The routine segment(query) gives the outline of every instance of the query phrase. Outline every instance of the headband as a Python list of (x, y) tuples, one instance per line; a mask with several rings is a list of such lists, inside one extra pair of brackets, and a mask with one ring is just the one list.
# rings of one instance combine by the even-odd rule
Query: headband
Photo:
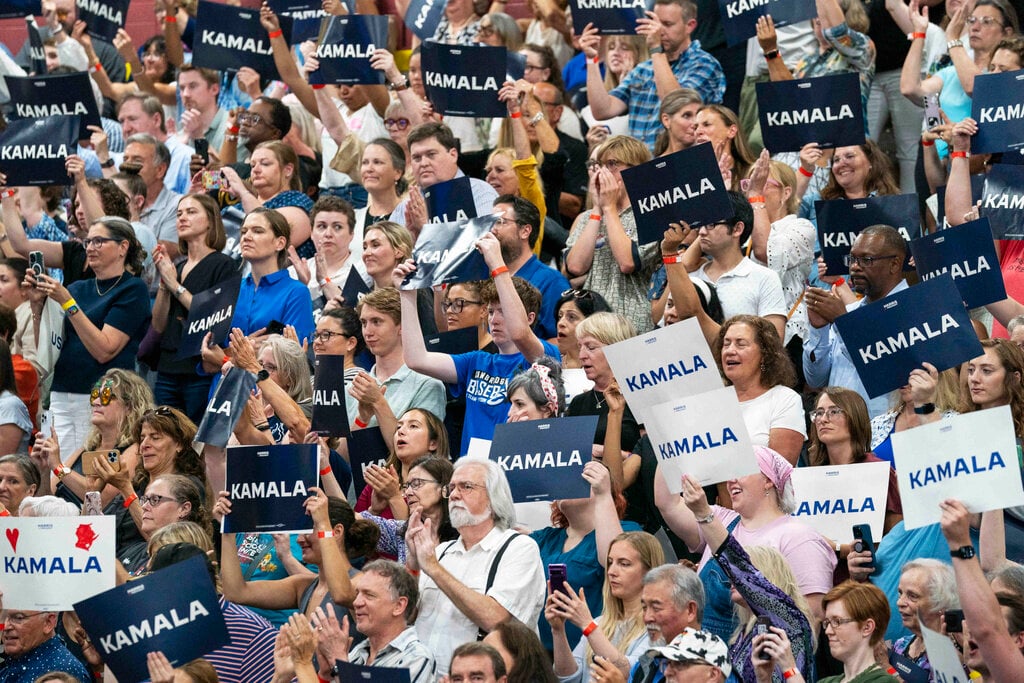
[(558, 396), (554, 381), (550, 377), (550, 368), (541, 364), (533, 363), (530, 369), (536, 372), (539, 376), (541, 388), (547, 400), (547, 404), (553, 416), (559, 415), (559, 405)]

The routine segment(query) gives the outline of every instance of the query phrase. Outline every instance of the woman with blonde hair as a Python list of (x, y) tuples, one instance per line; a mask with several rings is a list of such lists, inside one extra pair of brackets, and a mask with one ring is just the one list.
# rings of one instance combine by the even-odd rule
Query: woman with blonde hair
[[(871, 430), (870, 451), (880, 459), (893, 463), (894, 459), (891, 438), (894, 433), (957, 415), (960, 405), (960, 371), (955, 367), (936, 373), (934, 366), (925, 362), (922, 367), (911, 371), (907, 384), (890, 393), (891, 409), (871, 420)], [(918, 407), (928, 412), (916, 412)]]
[[(600, 42), (597, 52), (599, 62), (604, 64), (605, 68), (604, 84), (607, 91), (611, 92), (636, 65), (646, 61), (650, 58), (646, 40), (643, 36), (633, 35), (608, 35), (599, 37)], [(580, 110), (580, 116), (588, 125), (587, 141), (592, 144), (599, 144), (610, 136), (628, 134), (628, 115), (624, 114), (615, 118), (599, 121), (594, 118), (590, 105), (588, 104)], [(581, 35), (580, 46), (583, 50), (583, 40)], [(588, 39), (588, 46), (594, 39)]]
[(746, 178), (757, 158), (753, 152), (740, 125), (738, 117), (731, 109), (720, 104), (705, 104), (695, 115), (695, 144), (711, 142), (723, 174), (727, 182), (728, 189), (740, 192), (742, 179)]
[(660, 119), (664, 128), (658, 135), (654, 151), (655, 156), (662, 156), (674, 153), (693, 146), (696, 140), (694, 120), (703, 103), (699, 93), (691, 88), (681, 88), (666, 95), (662, 101), (659, 113)]

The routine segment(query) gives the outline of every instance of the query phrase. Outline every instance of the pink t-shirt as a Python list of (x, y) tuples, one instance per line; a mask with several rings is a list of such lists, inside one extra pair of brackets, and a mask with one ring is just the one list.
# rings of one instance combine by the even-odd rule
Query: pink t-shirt
[[(766, 546), (778, 550), (787, 560), (804, 595), (828, 592), (833, 586), (833, 574), (837, 561), (835, 552), (818, 532), (784, 514), (778, 519), (755, 531), (747, 530), (741, 521), (731, 532), (735, 539), (745, 548), (756, 546)], [(728, 528), (739, 516), (737, 512), (714, 504), (712, 509), (716, 517)], [(705, 543), (699, 569), (711, 558), (711, 552)], [(699, 529), (703, 543), (703, 531)]]

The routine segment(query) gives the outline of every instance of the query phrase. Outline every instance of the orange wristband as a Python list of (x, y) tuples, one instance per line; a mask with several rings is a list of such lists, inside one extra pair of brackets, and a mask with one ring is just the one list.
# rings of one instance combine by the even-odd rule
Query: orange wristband
[(229, 134), (236, 135), (239, 133), (240, 129), (241, 128), (237, 125), (233, 126), (228, 129)]
[(510, 271), (506, 265), (503, 265), (498, 267), (491, 271), (491, 278), (493, 279), (497, 277), (502, 274), (508, 273)]
[(922, 140), (922, 146), (927, 147), (931, 147), (935, 146), (935, 141), (933, 140)]
[(510, 118), (515, 119), (521, 118), (522, 114), (521, 111), (519, 112), (514, 112), (510, 114)]
[(968, 153), (965, 151), (954, 151), (950, 153), (950, 158), (968, 158)]
[(584, 637), (589, 637), (589, 635), (599, 627), (595, 621), (591, 621), (589, 625), (581, 632)]
[(138, 499), (138, 495), (134, 492), (131, 496), (124, 501), (123, 505), (125, 509), (130, 508), (133, 502), (134, 502)]
[(759, 203), (765, 203), (765, 197), (762, 195), (756, 195), (748, 197), (748, 202), (752, 204)]
[(165, 15), (164, 20), (165, 23), (177, 23), (177, 20), (176, 16), (168, 14), (169, 15)]
[(926, 39), (926, 33), (924, 32), (916, 32), (912, 33), (912, 40), (921, 39), (923, 40)]
[(327, 466), (320, 470), (319, 471), (320, 476), (325, 476), (331, 473), (332, 469), (330, 465), (327, 465)]
[(594, 221), (600, 222), (601, 220), (601, 215), (596, 213), (591, 213), (589, 216), (589, 220)]
[(368, 423), (363, 422), (360, 418), (356, 417), (354, 421), (355, 426), (361, 429), (367, 428), (368, 427)]
[(279, 29), (269, 33), (268, 36), (270, 39), (274, 39), (283, 36), (283, 30)]
[(782, 673), (784, 679), (787, 680), (795, 675), (799, 672), (796, 668), (792, 668), (787, 670)]
[(806, 170), (801, 166), (799, 167), (798, 168), (798, 172), (802, 175), (809, 178), (813, 177), (814, 173)]

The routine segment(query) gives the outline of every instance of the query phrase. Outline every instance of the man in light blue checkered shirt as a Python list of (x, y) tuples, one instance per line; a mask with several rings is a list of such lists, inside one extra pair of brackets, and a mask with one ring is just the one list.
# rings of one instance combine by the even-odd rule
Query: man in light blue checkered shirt
[(669, 93), (682, 87), (692, 88), (700, 94), (704, 103), (721, 103), (726, 86), (724, 73), (718, 61), (700, 47), (700, 43), (690, 37), (697, 25), (697, 7), (691, 0), (657, 0), (653, 11), (648, 11), (645, 18), (637, 19), (637, 33), (646, 36), (652, 57), (634, 68), (610, 94), (605, 88), (598, 64), (592, 58), (596, 53), (597, 30), (588, 25), (579, 41), (587, 55), (587, 93), (592, 112), (597, 120), (610, 119), (628, 112), (629, 135), (642, 141), (653, 150), (657, 135), (662, 128), (659, 115), (660, 101)]

